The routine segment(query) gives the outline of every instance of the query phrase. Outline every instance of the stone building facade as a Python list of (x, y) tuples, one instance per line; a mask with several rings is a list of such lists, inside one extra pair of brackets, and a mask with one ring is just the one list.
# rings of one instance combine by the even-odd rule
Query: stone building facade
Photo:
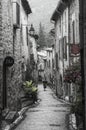
[[(18, 101), (21, 95), (22, 76), (22, 46), (21, 29), (21, 19), (20, 21), (21, 15), (21, 6), (26, 4), (27, 5), (26, 7), (28, 8), (29, 12), (27, 12), (27, 14), (31, 13), (30, 7), (28, 2), (27, 1), (27, 0), (23, 1), (25, 2), (23, 4), (21, 0), (1, 0), (0, 3), (0, 97), (1, 101), (0, 102), (1, 106), (3, 109), (8, 108), (12, 110), (17, 109)], [(14, 63), (13, 65), (9, 67), (4, 65), (4, 62), (7, 56), (9, 56), (13, 58), (14, 59)], [(28, 6), (27, 4), (28, 3)], [(25, 11), (25, 8), (24, 9)]]
[[(51, 20), (53, 20), (55, 24), (55, 39), (56, 43), (55, 43), (57, 55), (56, 57), (58, 60), (58, 64), (56, 76), (57, 77), (57, 92), (60, 92), (60, 93), (57, 94), (61, 94), (61, 91), (62, 89), (62, 98), (73, 103), (76, 102), (75, 106), (76, 110), (75, 111), (73, 107), (76, 119), (76, 123), (77, 129), (82, 129), (82, 125), (84, 121), (84, 126), (86, 129), (86, 113), (85, 115), (86, 110), (86, 105), (85, 101), (86, 97), (85, 90), (86, 90), (85, 85), (85, 47), (85, 23), (86, 25), (85, 17), (86, 3), (83, 2), (78, 0), (63, 0), (61, 1), (60, 1), (55, 11), (52, 16)], [(65, 40), (62, 40), (64, 37), (65, 35), (66, 37), (66, 51), (67, 55), (65, 55), (64, 50), (65, 50), (64, 41)], [(76, 76), (74, 75), (78, 72), (79, 72), (80, 79)], [(60, 80), (60, 76), (61, 74), (62, 85), (58, 84)], [(70, 78), (68, 82), (64, 82), (66, 81), (64, 77), (69, 78)], [(73, 68), (70, 67), (75, 67), (75, 69), (73, 72)], [(78, 66), (76, 67), (73, 65), (77, 64)], [(68, 77), (65, 76), (68, 73), (71, 75), (67, 75)], [(83, 118), (84, 115), (85, 120), (81, 119)], [(83, 106), (82, 103), (82, 98), (83, 100)], [(80, 60), (81, 62), (81, 67), (80, 64)], [(59, 88), (59, 87), (62, 88), (60, 90)], [(66, 58), (65, 60), (65, 56), (67, 56)], [(78, 69), (79, 71), (77, 71), (77, 67)], [(82, 80), (81, 79), (81, 75), (82, 76)], [(82, 86), (81, 84), (81, 80), (82, 82)], [(69, 73), (70, 70), (71, 73)], [(64, 97), (67, 96), (67, 98)], [(66, 69), (67, 71), (65, 71)], [(66, 74), (64, 73), (66, 72)], [(82, 71), (82, 75), (81, 74)], [(83, 91), (83, 95), (82, 93)], [(78, 102), (78, 106), (77, 104)], [(85, 109), (83, 109), (84, 107)], [(65, 16), (67, 17), (64, 17)], [(61, 38), (61, 41), (60, 40)], [(81, 69), (82, 67), (82, 70)]]
[(64, 77), (65, 71), (66, 69), (80, 58), (80, 53), (75, 55), (71, 55), (70, 47), (74, 44), (74, 45), (78, 44), (78, 45), (80, 44), (79, 35), (79, 1), (77, 0), (73, 0), (69, 1), (63, 0), (64, 1), (59, 1), (59, 2), (56, 9), (53, 14), (51, 18), (51, 20), (55, 22), (55, 48), (56, 58), (57, 60), (56, 67), (57, 87), (58, 95), (63, 96), (64, 99), (66, 95), (67, 96), (69, 97), (72, 93), (72, 89), (71, 87), (64, 84)]
[[(5, 82), (3, 78), (4, 73), (3, 70), (4, 72), (3, 64), (4, 60), (7, 55), (11, 55), (13, 58), (13, 49), (12, 45), (13, 41), (13, 34), (12, 29), (13, 31), (12, 18), (12, 8), (10, 8), (12, 5), (11, 1), (1, 1), (1, 13), (0, 11), (1, 18), (0, 25), (1, 23), (0, 27), (1, 25), (0, 36), (1, 34), (0, 44), (3, 44), (0, 46), (1, 54), (0, 52), (0, 57), (2, 57), (0, 64), (1, 64), (0, 66), (3, 66), (1, 67), (0, 68), (1, 74), (0, 72), (1, 82), (0, 80), (1, 85), (0, 86), (1, 90), (0, 95), (1, 93), (1, 98), (0, 98), (2, 102), (1, 106), (5, 107), (7, 104), (6, 105), (7, 101), (3, 106), (3, 102), (6, 102), (2, 100), (5, 100), (6, 98), (6, 93), (4, 97), (3, 92), (4, 94), (3, 90), (4, 92), (3, 87), (3, 83)], [(12, 68), (7, 68), (7, 75), (5, 76), (10, 77), (11, 77), (11, 73), (10, 69)], [(10, 78), (7, 78), (8, 86), (8, 90), (10, 87), (10, 86), (12, 83), (8, 81)], [(9, 99), (9, 95), (12, 93), (9, 93), (8, 97)], [(4, 98), (5, 96), (5, 99), (2, 98)], [(8, 4), (8, 8), (7, 6)], [(11, 89), (10, 90), (11, 92)], [(9, 107), (9, 104), (8, 105)]]
[(53, 67), (52, 69), (52, 64), (53, 60), (52, 62), (53, 56), (53, 52), (52, 47), (47, 47), (46, 50), (47, 54), (46, 58), (46, 62), (45, 71), (44, 69), (45, 73), (47, 82), (48, 83), (50, 84), (52, 79), (52, 71)]
[(51, 18), (51, 20), (55, 22), (55, 46), (54, 44), (55, 48), (54, 46), (55, 50), (55, 60), (56, 60), (55, 64), (55, 68), (56, 82), (56, 92), (59, 97), (63, 96), (64, 88), (63, 79), (64, 81), (63, 77), (64, 79), (64, 71), (67, 67), (68, 65), (69, 67), (69, 52), (68, 37), (68, 32), (69, 26), (67, 25), (69, 25), (68, 21), (69, 23), (68, 18), (68, 8), (67, 1), (65, 4), (60, 1), (59, 2), (56, 9), (53, 14)]
[[(79, 0), (72, 0), (74, 1), (71, 0), (69, 6), (69, 43), (72, 44), (80, 44), (80, 40), (79, 29), (79, 12), (80, 14), (79, 5)], [(70, 64), (71, 64), (76, 61), (80, 58), (80, 52), (79, 55), (74, 55), (70, 54), (70, 62), (69, 60)]]

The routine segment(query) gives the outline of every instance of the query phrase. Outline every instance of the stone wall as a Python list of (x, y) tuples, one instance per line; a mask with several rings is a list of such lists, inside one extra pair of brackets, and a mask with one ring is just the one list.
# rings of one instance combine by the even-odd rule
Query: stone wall
[[(6, 56), (12, 56), (14, 59), (14, 65), (11, 67), (7, 67), (6, 70), (6, 79), (7, 95), (7, 107), (11, 109), (16, 109), (17, 107), (17, 101), (21, 94), (20, 91), (20, 87), (22, 83), (21, 66), (21, 44), (20, 29), (15, 29), (15, 34), (14, 34), (15, 36), (13, 40), (13, 22), (12, 1), (10, 0), (2, 0), (2, 13), (1, 11), (2, 19), (2, 31), (1, 29), (2, 36), (2, 40), (1, 39), (0, 42), (2, 41), (3, 46), (2, 49), (3, 49), (3, 53), (0, 56), (2, 56), (3, 59), (1, 63), (1, 66), (3, 66), (3, 62)], [(3, 75), (2, 71), (0, 77), (4, 76)], [(3, 86), (3, 85), (4, 80), (2, 83), (1, 81), (1, 86)]]
[[(57, 20), (55, 20), (56, 23), (55, 23), (55, 39), (56, 39), (56, 43), (55, 43), (56, 45), (55, 45), (56, 50), (55, 50), (58, 53), (58, 60), (59, 60), (59, 64), (58, 65), (59, 66), (59, 71), (57, 71), (57, 76), (56, 76), (58, 80), (57, 81), (58, 82), (58, 87), (57, 90), (59, 90), (60, 86), (62, 86), (61, 88), (64, 91), (64, 87), (63, 86), (65, 85), (63, 84), (63, 74), (64, 74), (64, 70), (65, 70), (65, 68), (67, 68), (67, 66), (69, 66), (70, 63), (71, 63), (79, 58), (75, 58), (73, 59), (73, 57), (71, 58), (69, 54), (69, 47), (70, 45), (67, 44), (67, 59), (65, 60), (63, 56), (63, 51), (62, 51), (63, 47), (61, 46), (64, 45), (62, 44), (63, 43), (63, 39), (65, 35), (67, 39), (67, 43), (69, 43), (69, 44), (73, 44), (73, 42), (77, 44), (78, 43), (79, 44), (80, 43), (80, 37), (79, 37), (79, 0), (70, 0), (69, 4), (67, 5), (66, 6), (65, 9), (64, 8), (62, 14), (59, 17), (57, 17), (59, 14), (57, 13), (57, 16), (55, 16), (56, 14), (53, 15), (52, 20), (53, 20), (53, 17), (57, 17)], [(74, 27), (75, 30), (74, 30), (74, 33), (75, 33), (75, 41), (73, 41), (73, 21), (75, 22), (75, 27)], [(59, 7), (57, 9), (58, 10)], [(60, 48), (62, 48), (60, 49)], [(59, 51), (59, 50), (61, 50)], [(56, 18), (55, 18), (56, 19)], [(60, 43), (60, 44), (59, 44)], [(62, 44), (62, 45), (61, 45)], [(61, 55), (61, 56), (60, 56)], [(63, 87), (63, 88), (62, 87)], [(58, 92), (59, 92), (59, 91)], [(61, 92), (61, 91), (60, 92)]]

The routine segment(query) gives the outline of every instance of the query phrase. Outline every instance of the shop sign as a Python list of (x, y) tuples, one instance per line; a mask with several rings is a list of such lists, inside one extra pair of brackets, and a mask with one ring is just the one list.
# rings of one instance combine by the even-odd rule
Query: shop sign
[(80, 45), (78, 44), (71, 44), (70, 47), (70, 56), (76, 56), (80, 54)]

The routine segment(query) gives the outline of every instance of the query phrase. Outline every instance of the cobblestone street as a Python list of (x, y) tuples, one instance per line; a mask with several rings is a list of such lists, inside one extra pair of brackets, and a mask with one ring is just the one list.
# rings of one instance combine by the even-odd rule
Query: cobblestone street
[(55, 96), (51, 89), (48, 86), (45, 92), (43, 89), (43, 85), (41, 84), (39, 85), (38, 86), (38, 97), (40, 101), (34, 105), (30, 108), (28, 110), (26, 113), (26, 118), (14, 129), (17, 130), (69, 130), (68, 125), (68, 121), (69, 107), (68, 105), (62, 102), (61, 102), (55, 98)]

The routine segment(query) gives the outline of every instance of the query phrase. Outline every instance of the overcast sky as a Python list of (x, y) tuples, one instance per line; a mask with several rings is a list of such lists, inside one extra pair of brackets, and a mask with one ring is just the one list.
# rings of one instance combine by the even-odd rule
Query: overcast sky
[(29, 23), (33, 23), (34, 26), (36, 31), (38, 31), (40, 21), (42, 24), (43, 24), (46, 30), (44, 31), (49, 32), (50, 29), (53, 28), (53, 24), (51, 22), (50, 24), (50, 19), (56, 7), (59, 0), (28, 0), (32, 11), (32, 14), (29, 15), (29, 19), (30, 19)]

